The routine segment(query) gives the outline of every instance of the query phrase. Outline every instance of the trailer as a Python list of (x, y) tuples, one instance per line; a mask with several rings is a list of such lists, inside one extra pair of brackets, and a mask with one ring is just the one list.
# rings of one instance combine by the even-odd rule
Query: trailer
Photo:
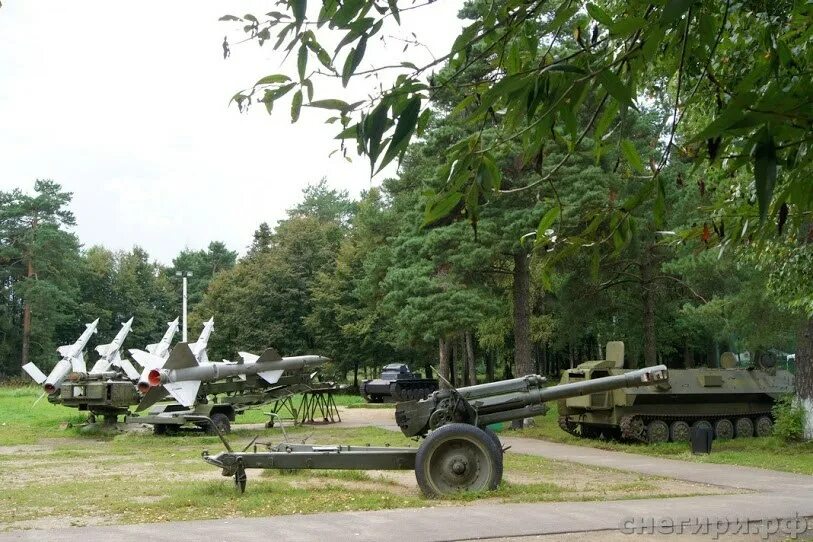
[(428, 497), (441, 497), (464, 491), (482, 491), (496, 489), (502, 478), (504, 450), (498, 436), (487, 427), (492, 424), (545, 414), (548, 409), (544, 402), (617, 389), (654, 385), (668, 381), (667, 367), (660, 365), (622, 374), (562, 385), (544, 387), (545, 378), (537, 375), (455, 389), (438, 390), (425, 399), (397, 403), (395, 415), (396, 421), (404, 436), (422, 439), (417, 447), (371, 447), (367, 446), (294, 444), (287, 442), (266, 445), (262, 452), (256, 438), (240, 452), (234, 451), (222, 434), (218, 433), (227, 451), (213, 455), (203, 451), (202, 460), (222, 469), (223, 476), (233, 477), (238, 490), (244, 493), (247, 481), (246, 469), (351, 469), (374, 470), (414, 470), (420, 490)]

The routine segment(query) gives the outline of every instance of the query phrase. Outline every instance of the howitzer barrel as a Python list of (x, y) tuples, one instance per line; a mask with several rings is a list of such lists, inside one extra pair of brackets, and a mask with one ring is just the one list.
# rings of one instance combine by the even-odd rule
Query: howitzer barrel
[(505, 381), (466, 387), (455, 390), (439, 390), (426, 399), (416, 402), (398, 403), (396, 410), (396, 420), (405, 436), (423, 435), (428, 431), (450, 422), (462, 422), (481, 426), (540, 415), (548, 411), (545, 402), (623, 388), (653, 385), (668, 380), (668, 371), (665, 366), (659, 365), (612, 376), (593, 379), (583, 382), (544, 387), (545, 378), (538, 375), (532, 375)]

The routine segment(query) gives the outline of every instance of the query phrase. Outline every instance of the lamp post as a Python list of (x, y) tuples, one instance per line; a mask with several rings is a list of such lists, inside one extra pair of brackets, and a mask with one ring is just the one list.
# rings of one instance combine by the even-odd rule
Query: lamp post
[(188, 271), (183, 272), (179, 271), (176, 271), (176, 276), (182, 277), (182, 342), (188, 342), (187, 327), (187, 278), (193, 276), (193, 273)]

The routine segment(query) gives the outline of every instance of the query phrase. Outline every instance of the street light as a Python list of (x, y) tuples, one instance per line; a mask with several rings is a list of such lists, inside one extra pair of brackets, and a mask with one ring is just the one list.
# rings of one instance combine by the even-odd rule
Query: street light
[(193, 276), (193, 273), (189, 271), (184, 272), (176, 271), (176, 276), (182, 277), (182, 342), (186, 343), (188, 341), (187, 328), (187, 278)]

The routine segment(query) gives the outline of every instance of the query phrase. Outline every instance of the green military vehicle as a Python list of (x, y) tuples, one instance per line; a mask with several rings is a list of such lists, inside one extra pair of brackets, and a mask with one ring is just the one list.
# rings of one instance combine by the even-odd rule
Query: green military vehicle
[[(671, 441), (688, 441), (691, 427), (705, 427), (713, 430), (716, 439), (744, 438), (770, 435), (773, 427), (772, 408), (777, 398), (793, 391), (793, 375), (785, 370), (758, 363), (748, 367), (737, 367), (736, 356), (726, 352), (721, 358), (721, 368), (670, 369), (669, 381), (645, 388), (626, 388), (563, 399), (558, 402), (559, 424), (562, 429), (574, 435), (587, 438), (618, 438), (655, 443)], [(620, 342), (609, 342), (606, 349), (606, 360), (585, 362), (563, 374), (562, 383), (584, 382), (592, 379), (625, 373), (624, 362), (624, 344)]]
[(138, 404), (139, 398), (138, 392), (132, 382), (123, 375), (115, 371), (97, 373), (73, 373), (63, 382), (55, 393), (48, 395), (48, 401), (54, 404), (59, 404), (90, 413), (89, 422), (96, 422), (97, 417), (101, 416), (106, 423), (116, 423), (118, 417), (128, 414), (130, 406)]

